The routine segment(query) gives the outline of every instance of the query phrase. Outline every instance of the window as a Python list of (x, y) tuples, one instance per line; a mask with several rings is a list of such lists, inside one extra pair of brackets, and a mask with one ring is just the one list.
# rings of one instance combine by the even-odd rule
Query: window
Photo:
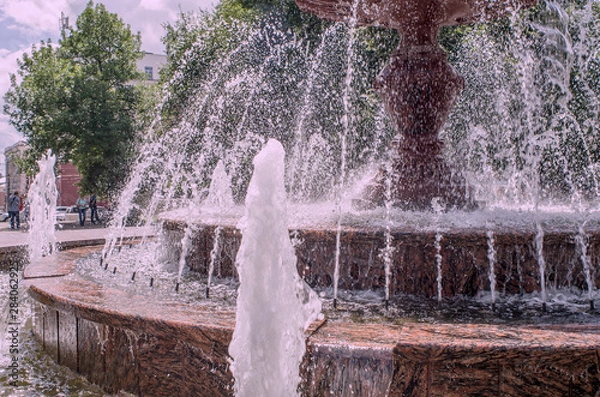
[(153, 80), (153, 67), (149, 66), (145, 66), (144, 69), (145, 74), (147, 75), (147, 79), (149, 80)]

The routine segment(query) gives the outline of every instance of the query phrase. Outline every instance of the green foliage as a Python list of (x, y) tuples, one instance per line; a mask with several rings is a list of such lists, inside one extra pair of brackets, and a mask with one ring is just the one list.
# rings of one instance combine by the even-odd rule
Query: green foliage
[(72, 161), (81, 175), (80, 190), (84, 193), (95, 193), (102, 196), (114, 195), (125, 179), (132, 156), (132, 146), (140, 119), (136, 117), (141, 89), (131, 86), (131, 81), (140, 77), (135, 61), (141, 57), (139, 33), (135, 36), (116, 14), (109, 13), (103, 5), (89, 2), (70, 34), (63, 33), (58, 46), (43, 42), (37, 47), (32, 47), (32, 55), (25, 54), (19, 64), (18, 76), (11, 76), (11, 87), (5, 96), (6, 104), (4, 111), (9, 115), (11, 124), (25, 135), (31, 148), (27, 154), (29, 160), (24, 160), (24, 164), (32, 164), (51, 148), (60, 161)]

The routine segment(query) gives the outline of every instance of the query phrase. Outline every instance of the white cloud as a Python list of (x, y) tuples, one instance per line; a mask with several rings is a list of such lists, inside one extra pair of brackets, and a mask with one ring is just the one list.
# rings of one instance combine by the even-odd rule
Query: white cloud
[(158, 53), (164, 53), (164, 47), (160, 39), (164, 33), (163, 24), (167, 22), (174, 22), (177, 18), (180, 12), (196, 11), (201, 9), (206, 10), (212, 10), (217, 2), (210, 0), (182, 0), (175, 3), (171, 3), (167, 0), (125, 0), (121, 1), (109, 1), (103, 2), (110, 12), (117, 13), (123, 21), (131, 26), (132, 31), (141, 33), (142, 41), (142, 49), (149, 52)]
[[(168, 0), (105, 0), (99, 2), (105, 5), (109, 12), (117, 13), (123, 21), (131, 26), (133, 31), (141, 31), (144, 49), (151, 52), (162, 52), (162, 46), (160, 39), (163, 33), (162, 25), (166, 22), (171, 22), (175, 21), (180, 11), (212, 10), (219, 1), (213, 0), (181, 0), (175, 3)], [(50, 37), (55, 39), (59, 38), (59, 20), (62, 12), (69, 17), (70, 24), (74, 25), (78, 15), (84, 10), (89, 0), (0, 0), (0, 21), (7, 28), (7, 24), (24, 37), (39, 37), (38, 41)], [(4, 45), (0, 42), (0, 47)]]
[(7, 18), (14, 20), (21, 31), (27, 35), (39, 35), (41, 39), (50, 32), (57, 32), (59, 25), (58, 23), (61, 9), (66, 9), (68, 6), (67, 1), (63, 0), (0, 0), (0, 20)]

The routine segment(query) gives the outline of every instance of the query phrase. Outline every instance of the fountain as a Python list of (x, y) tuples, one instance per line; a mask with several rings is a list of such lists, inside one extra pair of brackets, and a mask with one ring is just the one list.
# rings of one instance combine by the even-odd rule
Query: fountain
[[(557, 206), (546, 212), (538, 200), (533, 208), (479, 207), (466, 177), (444, 159), (439, 132), (463, 83), (436, 44), (438, 26), (490, 20), (534, 2), (464, 1), (398, 3), (309, 1), (299, 3), (301, 7), (329, 19), (344, 20), (355, 26), (374, 24), (399, 29), (404, 39), (375, 84), (398, 134), (391, 157), (354, 203), (342, 196), (350, 189), (349, 168), (342, 157), (336, 204), (289, 202), (288, 228), (297, 259), (297, 272), (322, 298), (325, 320), (313, 322), (306, 332), (306, 351), (301, 367), (300, 395), (309, 396), (432, 396), (487, 395), (542, 396), (595, 395), (600, 389), (598, 354), (600, 350), (600, 319), (593, 302), (598, 299), (600, 238), (600, 217), (593, 207), (583, 210)], [(248, 349), (230, 348), (236, 327), (236, 301), (238, 252), (246, 239), (257, 238), (255, 233), (241, 235), (238, 225), (244, 209), (231, 203), (222, 182), (229, 179), (238, 190), (243, 167), (236, 157), (248, 157), (267, 142), (251, 129), (228, 150), (223, 142), (213, 140), (226, 102), (222, 97), (206, 108), (210, 92), (194, 100), (211, 115), (194, 142), (177, 143), (193, 123), (187, 117), (175, 132), (166, 131), (164, 143), (151, 142), (147, 152), (160, 153), (168, 144), (177, 148), (158, 166), (143, 156), (121, 203), (115, 224), (123, 224), (131, 207), (137, 206), (134, 189), (149, 191), (144, 178), (156, 181), (157, 198), (149, 200), (148, 215), (160, 214), (160, 239), (169, 242), (166, 253), (144, 246), (114, 250), (122, 241), (117, 237), (102, 250), (89, 248), (90, 261), (75, 259), (78, 255), (63, 251), (63, 277), (29, 278), (30, 294), (34, 298), (35, 332), (53, 358), (113, 392), (123, 389), (139, 395), (232, 395), (238, 387), (229, 365)], [(253, 89), (233, 134), (242, 135), (259, 94), (269, 91), (254, 79), (244, 80), (236, 75), (222, 85), (236, 93), (245, 82)], [(205, 147), (193, 171), (173, 183), (171, 169), (187, 172), (182, 156), (199, 140)], [(267, 54), (254, 76), (283, 63), (280, 46)], [(338, 136), (343, 158), (351, 125), (349, 114), (339, 124), (345, 131)], [(288, 152), (297, 170), (306, 165), (295, 156), (305, 148), (299, 144)], [(278, 215), (265, 233), (287, 227)], [(177, 272), (161, 269), (159, 257), (167, 257)], [(221, 63), (224, 70), (236, 63), (237, 50)], [(227, 205), (216, 203), (209, 190), (221, 192)], [(218, 76), (211, 76), (205, 87), (220, 87)], [(290, 247), (288, 240), (280, 248), (288, 263)], [(272, 253), (265, 241), (253, 240), (254, 245)], [(211, 188), (201, 186), (206, 177), (213, 174)], [(277, 123), (258, 118), (261, 128)], [(245, 319), (240, 326), (265, 326)], [(263, 33), (253, 33), (244, 38), (250, 42)], [(344, 112), (352, 110), (344, 94)], [(278, 213), (277, 204), (263, 219)], [(297, 124), (311, 124), (303, 114)], [(359, 73), (348, 65), (347, 76)], [(316, 134), (306, 140), (323, 142)], [(334, 35), (338, 25), (323, 33)], [(35, 263), (27, 271), (35, 273)]]
[(407, 209), (431, 209), (432, 200), (437, 199), (446, 207), (455, 209), (472, 208), (476, 205), (465, 180), (445, 160), (443, 154), (443, 143), (438, 136), (439, 131), (445, 123), (456, 97), (463, 87), (463, 80), (449, 64), (445, 52), (436, 44), (440, 26), (470, 23), (498, 18), (523, 7), (531, 7), (538, 0), (478, 1), (397, 1), (381, 3), (377, 1), (296, 0), (302, 10), (314, 13), (323, 18), (336, 21), (345, 21), (354, 26), (373, 25), (397, 29), (401, 35), (401, 43), (391, 56), (390, 60), (375, 82), (375, 86), (381, 97), (398, 133), (392, 144), (394, 152), (391, 173), (383, 169), (372, 185), (367, 188), (364, 205), (384, 205), (385, 178), (393, 178), (392, 198), (394, 205)]
[(55, 182), (55, 176), (54, 167), (56, 159), (49, 150), (38, 163), (39, 171), (30, 188), (29, 192), (31, 213), (30, 218), (29, 242), (30, 256), (31, 260), (39, 259), (53, 253), (56, 247), (55, 231), (56, 219), (56, 206), (58, 194)]

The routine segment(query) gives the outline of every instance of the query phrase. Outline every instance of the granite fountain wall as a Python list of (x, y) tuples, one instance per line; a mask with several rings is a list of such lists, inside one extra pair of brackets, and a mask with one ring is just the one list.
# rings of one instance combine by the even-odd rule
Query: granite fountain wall
[[(529, 325), (422, 322), (399, 318), (395, 323), (350, 319), (325, 320), (312, 326), (307, 333), (307, 351), (302, 370), (302, 394), (308, 396), (591, 396), (600, 391), (600, 327), (597, 321), (585, 324), (546, 323)], [(227, 348), (233, 331), (235, 315), (234, 308), (216, 310), (210, 306), (176, 304), (148, 296), (138, 296), (83, 279), (73, 272), (75, 259), (88, 253), (90, 249), (79, 248), (58, 253), (53, 257), (30, 265), (24, 274), (34, 303), (34, 332), (47, 352), (58, 362), (80, 373), (109, 392), (124, 390), (140, 396), (195, 395), (231, 396), (233, 379), (229, 370)], [(317, 252), (333, 248), (327, 244), (336, 234), (326, 231), (304, 231), (304, 246), (298, 247), (299, 267), (312, 282), (326, 284), (331, 277), (331, 264), (312, 265)], [(353, 269), (342, 276), (342, 283), (367, 288), (381, 283), (381, 264), (368, 255), (356, 259)], [(449, 280), (444, 295), (462, 288), (468, 292), (485, 287), (482, 275)], [(196, 269), (202, 271), (210, 254), (212, 230), (207, 227), (196, 239), (198, 246)], [(364, 253), (366, 246), (379, 247), (377, 236), (350, 231), (343, 236), (349, 245)], [(231, 270), (227, 260), (234, 252), (239, 236), (235, 229), (227, 229), (221, 255), (223, 259), (222, 275)], [(417, 283), (432, 285), (425, 290), (435, 295), (435, 278), (422, 269), (413, 280), (396, 283), (396, 291)], [(505, 288), (510, 289), (536, 289), (536, 270), (524, 260), (521, 273), (529, 275), (530, 281)], [(519, 244), (506, 257), (529, 257), (526, 236), (513, 237)], [(420, 260), (422, 247), (397, 254), (400, 259)], [(431, 245), (427, 236), (417, 239), (411, 233), (405, 243)], [(555, 270), (557, 282), (574, 281), (563, 271)], [(590, 240), (591, 253), (597, 255), (598, 239), (596, 234)], [(556, 255), (566, 255), (564, 241), (560, 239)], [(551, 256), (551, 235), (545, 247)], [(498, 278), (502, 279), (503, 266), (498, 266)], [(182, 224), (171, 224), (174, 234)], [(474, 242), (473, 236), (462, 236), (466, 241)], [(511, 269), (509, 279), (519, 279)], [(498, 248), (499, 258), (504, 256), (502, 248)], [(461, 253), (472, 249), (464, 246)]]
[[(453, 297), (459, 295), (472, 296), (490, 290), (487, 230), (470, 229), (443, 233), (441, 244), (443, 297)], [(394, 255), (392, 262), (392, 277), (390, 295), (409, 294), (430, 297), (437, 296), (437, 270), (435, 241), (436, 232), (418, 232), (413, 229), (392, 229)], [(535, 240), (536, 230), (512, 230), (494, 232), (494, 248), (496, 253), (495, 276), (498, 292), (509, 295), (531, 293), (540, 290), (539, 260)], [(340, 288), (348, 290), (370, 290), (385, 288), (385, 265), (380, 254), (385, 247), (384, 230), (346, 229), (342, 235)], [(292, 229), (292, 236), (297, 242), (298, 271), (312, 287), (332, 287), (336, 246), (336, 229)], [(560, 288), (573, 287), (579, 290), (588, 290), (580, 251), (575, 240), (575, 233), (564, 230), (544, 233), (543, 255), (547, 264), (546, 283), (548, 287)], [(208, 272), (215, 236), (215, 226), (204, 225), (194, 237), (191, 250), (187, 253), (186, 262), (191, 269), (204, 274)], [(234, 263), (241, 236), (232, 224), (221, 232), (216, 274), (225, 277), (235, 276)], [(600, 231), (589, 232), (587, 252), (591, 263), (600, 263)], [(176, 246), (183, 236), (185, 224), (174, 222), (166, 222), (167, 238)], [(595, 289), (600, 285), (600, 272), (594, 272)]]

